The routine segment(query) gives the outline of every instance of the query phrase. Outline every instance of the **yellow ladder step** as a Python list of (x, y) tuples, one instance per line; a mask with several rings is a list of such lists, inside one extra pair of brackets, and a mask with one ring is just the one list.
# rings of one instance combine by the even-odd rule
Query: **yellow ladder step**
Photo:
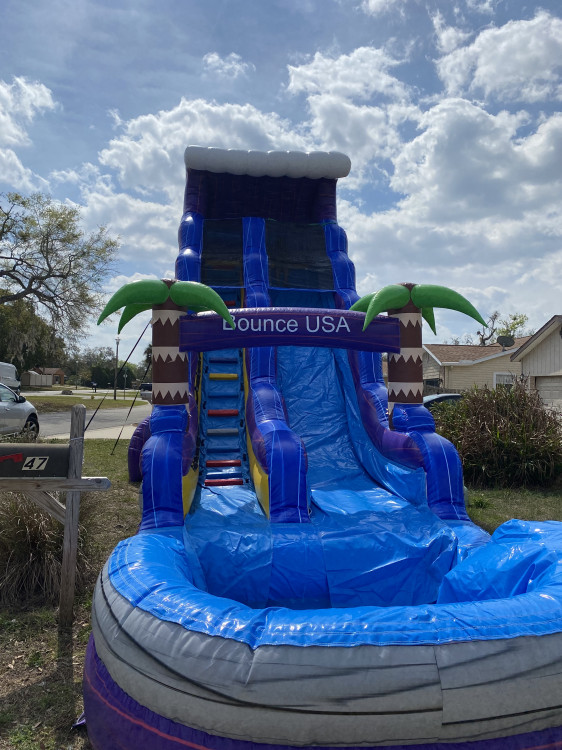
[(238, 380), (238, 374), (234, 373), (209, 373), (209, 378), (212, 380)]

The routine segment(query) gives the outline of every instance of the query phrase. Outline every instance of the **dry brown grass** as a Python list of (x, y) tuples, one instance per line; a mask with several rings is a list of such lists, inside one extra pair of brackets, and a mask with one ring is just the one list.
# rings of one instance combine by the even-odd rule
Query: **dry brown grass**
[[(63, 526), (43, 511), (34, 503), (21, 494), (9, 493), (0, 505), (0, 605), (30, 605), (34, 602), (56, 604), (59, 598), (62, 564)], [(83, 512), (77, 552), (76, 585), (77, 593), (81, 593), (91, 576), (93, 568), (89, 560), (88, 547), (88, 526)]]
[[(139, 521), (138, 488), (127, 481), (127, 441), (121, 439), (112, 457), (113, 440), (87, 440), (85, 446), (84, 476), (109, 476), (113, 484), (110, 491), (82, 496), (81, 521), (89, 536), (88, 553), (89, 566), (84, 575), (84, 586), (75, 603), (75, 617), (72, 633), (59, 631), (57, 624), (57, 606), (36, 600), (23, 604), (0, 607), (0, 750), (68, 750), (85, 750), (90, 747), (84, 729), (71, 730), (72, 723), (82, 712), (82, 675), (86, 645), (89, 636), (91, 596), (97, 574), (110, 552), (119, 540), (135, 533)], [(5, 494), (0, 494), (0, 506), (10, 500)]]

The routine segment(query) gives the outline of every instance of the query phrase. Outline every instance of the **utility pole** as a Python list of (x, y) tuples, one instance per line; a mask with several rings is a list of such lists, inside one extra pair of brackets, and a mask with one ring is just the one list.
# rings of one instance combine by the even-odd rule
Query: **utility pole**
[(118, 364), (118, 353), (120, 338), (119, 336), (116, 336), (116, 355), (115, 359), (114, 378), (114, 392), (113, 396), (114, 400), (117, 400), (117, 395), (116, 397), (117, 390), (117, 386)]

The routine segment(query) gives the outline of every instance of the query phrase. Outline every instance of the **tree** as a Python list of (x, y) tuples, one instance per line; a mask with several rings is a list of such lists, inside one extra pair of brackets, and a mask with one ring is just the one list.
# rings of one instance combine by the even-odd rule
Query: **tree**
[(498, 320), (498, 324), (496, 332), (498, 336), (511, 336), (514, 338), (527, 335), (532, 335), (533, 332), (525, 328), (528, 321), (528, 316), (523, 313), (512, 313), (507, 316)]
[(511, 313), (506, 316), (502, 317), (500, 311), (495, 311), (488, 317), (487, 324), (487, 331), (476, 331), (477, 341), (476, 343), (472, 334), (466, 334), (462, 337), (454, 337), (448, 343), (457, 344), (472, 344), (477, 343), (481, 346), (485, 346), (491, 344), (495, 344), (498, 336), (510, 336), (514, 338), (528, 335), (532, 335), (533, 331), (525, 328), (528, 318), (527, 314), (521, 313)]
[(134, 382), (137, 378), (137, 374), (136, 367), (132, 364), (120, 362), (117, 379), (117, 387), (122, 389), (126, 387), (132, 388)]
[(80, 227), (80, 208), (53, 201), (50, 197), (38, 193), (27, 197), (14, 193), (0, 196), (0, 306), (27, 298), (41, 316), (46, 316), (56, 331), (70, 340), (74, 340), (101, 305), (102, 283), (110, 269), (118, 244), (117, 240), (108, 236), (106, 229), (102, 227), (88, 235)]
[(484, 346), (488, 344), (488, 342), (495, 343), (495, 338), (497, 329), (496, 324), (500, 315), (499, 311), (494, 311), (489, 317), (486, 324), (488, 330), (484, 331), (477, 331), (478, 340), (479, 346)]
[(152, 362), (152, 343), (148, 344), (143, 353), (143, 359), (140, 364), (140, 369), (144, 370), (140, 373), (140, 377), (144, 377), (149, 383), (152, 379), (152, 370), (151, 366)]
[(111, 347), (97, 347), (93, 348), (88, 348), (82, 351), (74, 350), (71, 356), (68, 357), (65, 368), (69, 376), (73, 376), (82, 383), (95, 382), (101, 387), (106, 387), (114, 382), (115, 354)]
[(64, 340), (53, 327), (36, 314), (33, 303), (25, 298), (9, 304), (0, 305), (0, 361), (13, 362), (20, 372), (36, 367), (63, 367), (66, 360), (66, 349)]

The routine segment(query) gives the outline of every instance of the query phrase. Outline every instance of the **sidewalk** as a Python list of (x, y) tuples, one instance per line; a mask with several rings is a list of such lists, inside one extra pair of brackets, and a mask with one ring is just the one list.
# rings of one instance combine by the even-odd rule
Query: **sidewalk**
[[(93, 402), (103, 399), (104, 397), (113, 399), (113, 389), (104, 389), (98, 388), (96, 392), (90, 388), (69, 389), (71, 393), (63, 394), (64, 386), (59, 390), (42, 390), (22, 389), (20, 394), (33, 401), (33, 397), (50, 398), (56, 399), (62, 396), (66, 397), (71, 396), (78, 398), (89, 397)], [(118, 389), (116, 395), (118, 401), (132, 401), (136, 395), (137, 401), (140, 397), (138, 389), (127, 389), (124, 394), (123, 389)]]
[[(85, 432), (84, 439), (108, 439), (117, 440), (120, 435), (120, 439), (129, 441), (131, 438), (137, 425), (135, 424), (130, 424), (123, 427), (111, 427), (94, 429), (90, 428)], [(68, 428), (67, 430), (53, 434), (40, 434), (41, 439), (49, 440), (50, 439), (59, 439), (68, 440), (69, 436)]]
[[(104, 439), (115, 440), (119, 438), (128, 442), (131, 438), (138, 424), (151, 414), (152, 406), (147, 402), (142, 402), (131, 411), (130, 407), (114, 409), (102, 409), (95, 413), (95, 403), (86, 411), (86, 426), (85, 439)], [(68, 440), (70, 431), (70, 410), (66, 412), (39, 413), (40, 437), (44, 439)]]

